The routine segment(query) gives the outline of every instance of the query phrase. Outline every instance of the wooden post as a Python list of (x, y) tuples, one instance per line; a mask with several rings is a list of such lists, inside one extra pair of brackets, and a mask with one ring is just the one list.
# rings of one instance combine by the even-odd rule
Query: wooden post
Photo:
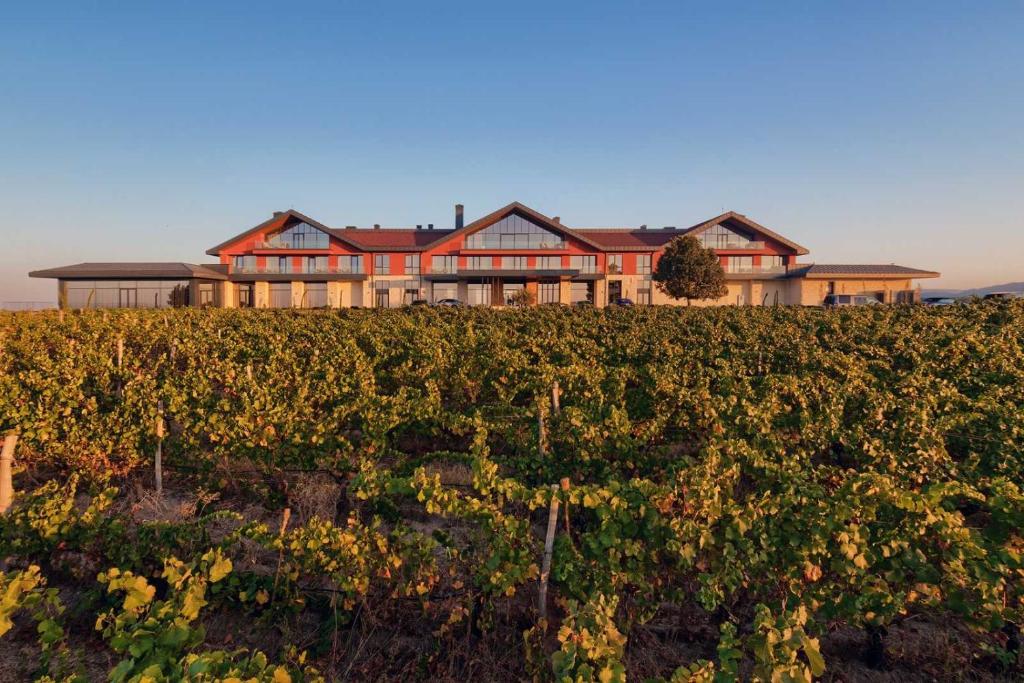
[(64, 323), (65, 311), (63, 307), (62, 307), (58, 309), (58, 318), (60, 323)]
[(547, 440), (546, 429), (541, 401), (537, 401), (537, 408), (538, 432), (538, 449), (541, 456), (546, 456), (547, 452)]
[(124, 341), (123, 336), (119, 336), (117, 340), (116, 353), (116, 364), (118, 368), (121, 368), (122, 366), (124, 351)]
[(252, 379), (252, 367), (251, 363), (250, 363), (246, 365), (246, 374), (247, 378), (251, 383)]
[(176, 355), (176, 348), (173, 342), (171, 342), (169, 350), (169, 358), (172, 363), (175, 361)]
[(565, 531), (571, 542), (571, 534), (569, 512), (569, 505), (568, 494), (570, 487), (570, 479), (566, 477), (560, 480), (560, 487), (562, 492), (566, 494), (566, 500), (564, 508), (564, 519)]
[(557, 527), (557, 520), (559, 504), (558, 491), (558, 485), (551, 485), (551, 500), (540, 579), (538, 605), (540, 619), (546, 621), (547, 609), (547, 589), (552, 557), (554, 539)]
[(12, 468), (15, 448), (18, 437), (16, 434), (9, 434), (4, 437), (2, 449), (0, 452), (0, 514), (5, 514), (12, 504), (13, 498)]
[(556, 379), (552, 386), (552, 406), (553, 410), (556, 415), (560, 412), (560, 388), (559, 383)]
[(158, 413), (156, 418), (155, 429), (157, 439), (157, 443), (155, 457), (155, 488), (158, 496), (162, 495), (162, 443), (165, 432), (165, 427), (163, 417), (164, 406), (162, 400), (158, 402)]

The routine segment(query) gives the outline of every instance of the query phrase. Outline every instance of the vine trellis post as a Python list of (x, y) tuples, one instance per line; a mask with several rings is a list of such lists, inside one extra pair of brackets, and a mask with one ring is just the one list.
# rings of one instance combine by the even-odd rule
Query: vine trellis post
[(157, 416), (155, 422), (155, 430), (157, 441), (154, 463), (155, 487), (157, 496), (162, 495), (162, 444), (165, 432), (165, 426), (163, 418), (164, 408), (163, 400), (159, 400), (157, 404)]
[(551, 499), (540, 579), (538, 603), (539, 618), (546, 623), (547, 613), (547, 590), (551, 564), (554, 540), (557, 528), (559, 501), (559, 487), (556, 483), (551, 488)]
[(13, 494), (12, 471), (15, 448), (18, 438), (17, 434), (9, 433), (4, 438), (3, 445), (0, 451), (0, 514), (5, 514), (10, 507), (13, 501)]

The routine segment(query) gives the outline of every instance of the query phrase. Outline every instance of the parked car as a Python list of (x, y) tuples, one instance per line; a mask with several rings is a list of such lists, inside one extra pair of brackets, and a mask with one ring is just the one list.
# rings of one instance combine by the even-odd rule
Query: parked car
[(427, 305), (430, 303), (425, 299), (416, 299), (411, 302), (412, 307), (413, 306), (420, 306)]
[(950, 297), (927, 297), (922, 300), (922, 304), (929, 306), (948, 306), (957, 304), (957, 299)]
[(444, 307), (461, 307), (466, 305), (463, 302), (457, 299), (446, 298), (438, 300), (434, 305)]
[(1002, 291), (998, 292), (992, 292), (984, 295), (983, 298), (985, 300), (1008, 300), (1017, 298), (1018, 296), (1015, 292), (1009, 292)]
[(856, 306), (864, 306), (879, 305), (880, 303), (875, 297), (868, 295), (830, 294), (824, 298), (824, 306), (829, 307)]
[(634, 302), (628, 298), (617, 298), (612, 303), (613, 305), (622, 306), (633, 306)]

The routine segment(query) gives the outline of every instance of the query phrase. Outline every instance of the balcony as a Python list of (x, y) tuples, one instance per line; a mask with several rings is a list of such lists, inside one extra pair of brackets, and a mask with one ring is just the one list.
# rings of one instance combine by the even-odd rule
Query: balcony
[(787, 272), (787, 266), (781, 265), (728, 265), (724, 267), (725, 274), (782, 274)]
[(282, 270), (273, 268), (259, 267), (245, 267), (232, 269), (232, 274), (250, 274), (283, 275), (290, 274), (303, 275), (330, 274), (361, 275), (366, 273), (362, 268), (354, 268), (346, 266), (336, 266), (338, 267), (314, 268), (306, 268), (295, 270)]
[(762, 241), (734, 240), (716, 240), (709, 244), (705, 242), (705, 246), (718, 250), (761, 250), (766, 248), (766, 243)]

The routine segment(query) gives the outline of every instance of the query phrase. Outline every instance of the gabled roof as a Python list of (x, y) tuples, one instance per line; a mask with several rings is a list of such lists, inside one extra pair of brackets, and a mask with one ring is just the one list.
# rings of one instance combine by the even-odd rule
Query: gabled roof
[(931, 278), (941, 276), (938, 272), (922, 270), (893, 264), (799, 264), (794, 268), (789, 270), (788, 275), (792, 277), (838, 277), (879, 276), (919, 278)]
[(706, 221), (690, 227), (685, 231), (690, 234), (696, 235), (716, 225), (730, 221), (739, 223), (754, 231), (765, 235), (778, 242), (795, 250), (798, 255), (804, 255), (809, 253), (808, 249), (787, 239), (743, 215), (733, 211), (729, 211)]
[(263, 230), (280, 228), (285, 226), (291, 218), (308, 224), (356, 248), (361, 248), (344, 236), (313, 219), (293, 209), (282, 212), (275, 212), (271, 218), (207, 250), (206, 255), (218, 256), (221, 250), (240, 240)]
[(447, 239), (470, 233), (496, 223), (508, 215), (517, 213), (554, 232), (570, 236), (582, 242), (599, 249), (601, 245), (589, 238), (585, 232), (571, 229), (559, 222), (517, 201), (515, 201), (459, 229), (452, 231), (447, 235)]
[(135, 279), (160, 278), (178, 279), (199, 278), (222, 280), (227, 280), (226, 269), (219, 264), (199, 265), (180, 262), (161, 263), (157, 262), (124, 262), (108, 263), (81, 263), (68, 266), (30, 272), (28, 276), (40, 278), (81, 279), (97, 279), (112, 278)]

